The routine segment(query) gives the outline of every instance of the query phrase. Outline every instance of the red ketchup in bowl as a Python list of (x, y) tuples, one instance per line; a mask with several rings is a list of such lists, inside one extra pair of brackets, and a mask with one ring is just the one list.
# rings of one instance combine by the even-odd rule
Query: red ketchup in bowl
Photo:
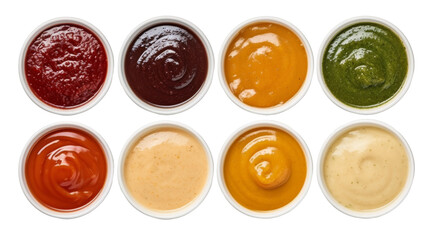
[(25, 164), (25, 178), (29, 191), (36, 200), (45, 207), (55, 211), (64, 212), (76, 211), (85, 207), (95, 200), (105, 186), (108, 172), (108, 165), (105, 151), (99, 141), (90, 133), (76, 128), (68, 127), (55, 129), (38, 138), (32, 146), (26, 157)]

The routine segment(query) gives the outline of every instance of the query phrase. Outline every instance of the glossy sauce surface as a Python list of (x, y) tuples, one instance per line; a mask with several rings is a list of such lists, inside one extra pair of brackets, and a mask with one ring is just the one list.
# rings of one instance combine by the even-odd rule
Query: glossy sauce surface
[(232, 196), (240, 205), (251, 210), (260, 211), (266, 211), (278, 209), (290, 203), (300, 192), (305, 182), (307, 171), (306, 159), (303, 151), (300, 145), (295, 138), (282, 130), (270, 127), (262, 127), (249, 130), (238, 137), (230, 146), (225, 157), (223, 169), (225, 182), (228, 190)]
[(176, 24), (168, 23), (154, 26), (140, 33), (131, 43), (126, 53), (124, 61), (124, 67), (126, 79), (134, 94), (143, 101), (150, 104), (161, 107), (173, 107), (184, 103), (191, 99), (198, 92), (205, 81), (208, 71), (208, 59), (206, 49), (200, 38), (191, 30), (184, 26)]
[(406, 50), (404, 45), (400, 38), (391, 30), (384, 26), (374, 23), (359, 23), (346, 28), (338, 33), (329, 44), (326, 49), (324, 54), (322, 66), (323, 74), (326, 85), (334, 96), (343, 103), (350, 106), (358, 108), (369, 108), (378, 106), (388, 101), (395, 96), (402, 86), (407, 74), (408, 68), (408, 62)]
[(261, 22), (252, 24), (241, 29), (232, 40), (227, 48), (224, 61), (224, 72), (227, 84), (232, 92), (239, 100), (248, 105), (255, 107), (264, 108), (273, 107), (284, 104), (298, 92), (306, 79), (308, 66), (307, 55), (304, 45), (298, 36), (289, 29), (279, 24), (266, 22)]
[(106, 156), (102, 147), (98, 141), (90, 134), (82, 130), (74, 128), (61, 128), (50, 132), (39, 138), (33, 145), (26, 159), (25, 168), (25, 178), (29, 189), (31, 193), (37, 201), (46, 207), (56, 211), (72, 211), (81, 209), (92, 202), (98, 195), (102, 189), (105, 183), (107, 175), (107, 163)]
[(100, 39), (92, 32), (88, 29), (82, 26), (71, 24), (61, 24), (49, 28), (42, 31), (33, 41), (29, 46), (26, 53), (25, 62), (25, 76), (32, 92), (43, 102), (53, 107), (60, 108), (73, 108), (81, 106), (89, 101), (99, 92), (105, 81), (107, 74), (108, 61), (106, 51)]
[(127, 189), (133, 198), (140, 204), (147, 208), (158, 211), (176, 210), (189, 204), (200, 195), (207, 181), (208, 175), (208, 159), (207, 154), (204, 148), (197, 138), (184, 130), (170, 127), (157, 129), (142, 136), (134, 144), (127, 153), (123, 170), (124, 178)]
[(354, 128), (338, 137), (331, 145), (326, 155), (324, 165), (324, 178), (327, 186), (334, 199), (344, 206), (353, 210), (362, 211), (370, 211), (385, 206), (395, 199), (403, 189), (407, 180), (409, 168), (409, 162), (407, 152), (400, 139), (388, 131), (379, 127), (365, 126)]

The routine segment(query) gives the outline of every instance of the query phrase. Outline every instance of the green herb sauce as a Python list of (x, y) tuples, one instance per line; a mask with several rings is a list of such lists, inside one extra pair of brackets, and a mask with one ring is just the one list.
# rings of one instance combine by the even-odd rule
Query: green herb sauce
[(358, 108), (369, 108), (378, 106), (388, 101), (395, 96), (402, 86), (406, 77), (408, 69), (408, 62), (406, 49), (402, 41), (396, 34), (386, 27), (375, 23), (359, 23), (348, 27), (338, 33), (328, 45), (324, 53), (322, 65), (323, 76), (327, 86), (333, 95), (339, 100), (347, 105)]

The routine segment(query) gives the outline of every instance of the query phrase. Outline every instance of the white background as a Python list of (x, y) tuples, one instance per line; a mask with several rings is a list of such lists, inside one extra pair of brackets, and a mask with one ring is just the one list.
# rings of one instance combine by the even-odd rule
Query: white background
[[(384, 0), (330, 1), (289, 0), (277, 1), (268, 0), (246, 1), (192, 1), (176, 0), (130, 1), (122, 0), (97, 2), (88, 0), (52, 1), (33, 0), (29, 1), (1, 1), (0, 6), (0, 68), (1, 72), (0, 103), (1, 110), (0, 139), (1, 158), (0, 187), (0, 239), (20, 238), (43, 239), (123, 239), (184, 238), (293, 239), (304, 238), (357, 239), (429, 237), (427, 229), (429, 168), (428, 151), (429, 117), (427, 113), (429, 60), (428, 5), (424, 2)], [(408, 196), (400, 206), (385, 216), (373, 219), (358, 219), (344, 215), (329, 204), (319, 188), (315, 170), (308, 194), (301, 203), (290, 213), (274, 219), (258, 219), (249, 217), (237, 211), (226, 201), (219, 188), (216, 177), (206, 199), (197, 209), (184, 217), (173, 220), (160, 220), (149, 217), (135, 210), (126, 200), (119, 188), (116, 171), (111, 191), (103, 203), (91, 213), (81, 218), (70, 220), (57, 219), (42, 214), (29, 203), (22, 192), (18, 178), (18, 162), (22, 149), (33, 133), (48, 124), (59, 121), (74, 121), (84, 123), (99, 132), (107, 141), (114, 156), (116, 165), (121, 149), (130, 135), (142, 126), (157, 120), (175, 120), (189, 125), (202, 135), (211, 149), (216, 171), (220, 148), (228, 136), (240, 126), (254, 120), (278, 120), (292, 127), (305, 139), (312, 153), (314, 167), (317, 163), (320, 149), (327, 136), (340, 126), (350, 121), (365, 118), (381, 120), (396, 128), (406, 138), (414, 153), (416, 169), (413, 186)], [(119, 82), (116, 61), (113, 80), (110, 90), (98, 105), (84, 113), (67, 117), (46, 112), (35, 105), (24, 93), (18, 75), (18, 58), (21, 47), (28, 34), (41, 23), (54, 17), (69, 16), (84, 18), (102, 31), (110, 43), (116, 59), (125, 38), (133, 28), (143, 21), (159, 15), (175, 15), (192, 21), (204, 32), (211, 43), (217, 62), (220, 49), (226, 35), (237, 25), (248, 18), (267, 15), (279, 17), (289, 21), (302, 31), (311, 45), (315, 59), (315, 68), (311, 86), (305, 97), (290, 110), (273, 116), (261, 116), (244, 111), (230, 101), (220, 86), (216, 67), (212, 84), (207, 94), (197, 105), (185, 112), (171, 116), (156, 115), (140, 108), (129, 99)], [(406, 35), (413, 49), (415, 58), (415, 69), (413, 81), (409, 90), (402, 100), (392, 108), (380, 114), (365, 116), (349, 113), (334, 105), (324, 94), (317, 79), (318, 55), (320, 44), (330, 30), (343, 20), (360, 15), (371, 15), (380, 17), (392, 22)]]

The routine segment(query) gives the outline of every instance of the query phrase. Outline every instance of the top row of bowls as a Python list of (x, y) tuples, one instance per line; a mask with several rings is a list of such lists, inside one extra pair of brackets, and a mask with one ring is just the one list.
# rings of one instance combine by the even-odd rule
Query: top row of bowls
[[(357, 17), (345, 21), (333, 29), (324, 40), (319, 55), (319, 81), (326, 95), (338, 106), (348, 111), (363, 114), (374, 114), (390, 108), (405, 94), (411, 82), (414, 65), (413, 54), (409, 43), (401, 31), (388, 21), (373, 17)], [(159, 114), (174, 114), (192, 107), (205, 95), (211, 83), (214, 67), (214, 56), (208, 40), (199, 28), (187, 20), (175, 17), (158, 17), (144, 22), (135, 28), (125, 40), (119, 55), (119, 78), (128, 96), (140, 107)], [(261, 17), (248, 20), (239, 25), (228, 35), (221, 50), (219, 61), (219, 76), (221, 84), (229, 98), (237, 105), (248, 111), (261, 114), (275, 114), (290, 108), (304, 96), (312, 80), (313, 60), (311, 48), (303, 34), (292, 24), (282, 19), (273, 17)], [(19, 60), (19, 72), (22, 84), (28, 96), (40, 107), (50, 112), (65, 115), (77, 114), (89, 109), (99, 102), (109, 89), (113, 72), (113, 53), (106, 38), (97, 28), (84, 20), (73, 18), (57, 18), (43, 23), (32, 32), (24, 43)]]

